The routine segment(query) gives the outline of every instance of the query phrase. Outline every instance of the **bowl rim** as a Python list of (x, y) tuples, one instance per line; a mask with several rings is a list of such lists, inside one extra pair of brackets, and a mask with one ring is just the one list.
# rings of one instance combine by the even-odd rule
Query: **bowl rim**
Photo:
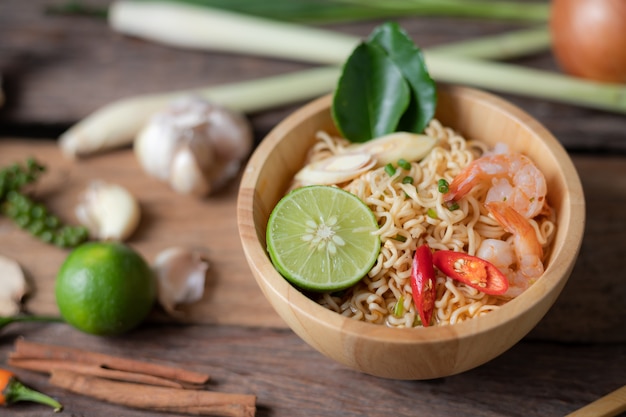
[[(585, 208), (582, 185), (573, 163), (563, 146), (542, 124), (519, 107), (496, 95), (470, 87), (451, 85), (439, 85), (438, 90), (449, 94), (477, 100), (483, 105), (511, 117), (541, 139), (559, 161), (567, 192), (565, 208), (569, 211), (567, 224), (556, 227), (566, 227), (568, 239), (552, 255), (552, 261), (547, 267), (542, 277), (519, 296), (507, 302), (498, 310), (504, 314), (489, 314), (451, 325), (410, 328), (393, 328), (383, 325), (364, 322), (343, 316), (320, 305), (285, 280), (274, 268), (263, 244), (256, 239), (249, 239), (241, 233), (244, 225), (255, 227), (252, 209), (241, 206), (244, 193), (252, 193), (255, 199), (254, 190), (258, 184), (258, 167), (262, 165), (262, 157), (277, 145), (282, 136), (285, 125), (304, 120), (330, 105), (332, 93), (318, 98), (300, 107), (284, 119), (269, 132), (251, 155), (241, 180), (238, 202), (238, 222), (243, 249), (249, 263), (254, 259), (262, 259), (262, 266), (254, 262), (250, 267), (256, 269), (255, 279), (261, 284), (257, 275), (263, 275), (264, 286), (260, 284), (263, 291), (270, 290), (289, 305), (289, 309), (306, 316), (327, 328), (340, 329), (345, 336), (363, 337), (380, 342), (412, 345), (422, 342), (430, 344), (457, 341), (495, 330), (502, 326), (506, 326), (509, 318), (534, 309), (535, 305), (542, 303), (545, 294), (550, 293), (553, 298), (548, 307), (552, 305), (569, 278), (574, 262), (581, 247), (585, 221)], [(564, 252), (571, 254), (572, 261), (568, 263), (554, 262)], [(537, 321), (548, 311), (546, 307)], [(313, 309), (314, 315), (308, 310)]]

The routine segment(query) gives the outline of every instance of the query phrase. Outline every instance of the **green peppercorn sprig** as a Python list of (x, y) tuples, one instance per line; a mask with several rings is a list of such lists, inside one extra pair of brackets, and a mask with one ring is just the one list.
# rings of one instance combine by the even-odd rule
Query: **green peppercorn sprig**
[(0, 201), (4, 200), (7, 194), (11, 191), (19, 191), (24, 186), (37, 180), (41, 173), (45, 172), (45, 167), (41, 165), (33, 158), (28, 158), (25, 166), (16, 163), (0, 170)]
[(59, 218), (50, 213), (44, 205), (36, 202), (21, 192), (22, 187), (37, 180), (40, 174), (46, 169), (33, 159), (28, 159), (25, 167), (15, 164), (7, 168), (0, 170), (0, 211), (9, 217), (20, 227), (45, 242), (64, 248), (75, 247), (88, 239), (88, 230), (82, 226), (71, 226), (62, 224)]

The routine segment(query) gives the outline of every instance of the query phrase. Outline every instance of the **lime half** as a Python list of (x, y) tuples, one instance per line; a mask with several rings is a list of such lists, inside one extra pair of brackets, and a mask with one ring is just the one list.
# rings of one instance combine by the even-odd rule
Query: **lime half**
[(364, 277), (373, 266), (380, 251), (380, 237), (373, 233), (379, 228), (371, 210), (355, 195), (335, 187), (315, 185), (299, 188), (290, 192), (280, 200), (272, 212), (269, 219), (266, 234), (267, 247), (272, 262), (281, 275), (295, 285), (303, 289), (315, 291), (337, 291), (351, 286)]

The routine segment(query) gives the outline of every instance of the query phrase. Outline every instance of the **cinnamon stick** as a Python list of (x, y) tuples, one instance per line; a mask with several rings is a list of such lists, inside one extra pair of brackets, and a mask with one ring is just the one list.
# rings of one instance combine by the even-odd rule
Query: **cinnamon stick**
[(165, 412), (171, 412), (198, 415), (208, 415), (230, 417), (253, 417), (256, 412), (256, 396), (252, 395), (224, 393), (194, 390), (187, 390), (143, 385), (134, 383), (113, 381), (97, 377), (80, 374), (72, 371), (56, 369), (51, 372), (50, 384), (54, 385), (78, 394), (84, 395), (104, 401), (130, 407)]
[(130, 372), (104, 368), (98, 365), (74, 362), (63, 360), (35, 359), (21, 359), (9, 358), (7, 364), (17, 368), (29, 370), (44, 373), (49, 373), (54, 370), (66, 370), (86, 375), (96, 376), (114, 380), (147, 384), (150, 385), (160, 386), (183, 389), (198, 389), (201, 387), (196, 384), (188, 384), (156, 376), (133, 372)]
[(105, 368), (154, 376), (192, 384), (206, 384), (210, 378), (208, 374), (191, 371), (175, 367), (119, 357), (95, 352), (86, 351), (74, 348), (57, 346), (27, 341), (19, 338), (15, 343), (15, 351), (10, 354), (10, 359), (45, 359), (67, 361), (79, 363), (96, 365)]

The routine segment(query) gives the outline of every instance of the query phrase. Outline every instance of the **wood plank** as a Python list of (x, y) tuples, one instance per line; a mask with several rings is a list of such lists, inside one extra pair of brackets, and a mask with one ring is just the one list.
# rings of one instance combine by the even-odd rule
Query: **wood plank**
[[(107, 180), (125, 186), (139, 199), (144, 214), (139, 229), (128, 242), (149, 260), (166, 247), (178, 245), (200, 246), (209, 249), (211, 265), (204, 298), (199, 302), (184, 308), (183, 322), (209, 324), (213, 323), (252, 326), (284, 327), (284, 323), (267, 303), (249, 271), (240, 244), (235, 217), (237, 184), (236, 180), (223, 192), (203, 200), (176, 195), (166, 185), (146, 176), (138, 165), (131, 150), (125, 149), (78, 161), (70, 161), (62, 156), (53, 141), (4, 140), (0, 142), (0, 166), (35, 156), (50, 168), (35, 189), (35, 195), (45, 200), (52, 210), (68, 222), (74, 222), (73, 209), (78, 195), (92, 179)], [(626, 165), (621, 157), (595, 157), (578, 155), (573, 158), (583, 182), (588, 208), (586, 232), (579, 258), (569, 282), (556, 304), (532, 333), (528, 337), (533, 339), (584, 342), (626, 342), (626, 284), (620, 271), (625, 253), (623, 243), (626, 239), (626, 225), (623, 220), (623, 208), (626, 204)], [(30, 312), (53, 314), (57, 312), (53, 290), (55, 275), (67, 252), (40, 242), (18, 229), (7, 218), (0, 218), (0, 253), (18, 260), (34, 281), (36, 290), (25, 305)], [(164, 320), (159, 314), (154, 320)]]
[[(0, 135), (39, 136), (57, 136), (71, 125), (97, 109), (115, 100), (132, 95), (201, 87), (280, 74), (310, 68), (312, 64), (254, 56), (173, 48), (121, 35), (112, 31), (103, 19), (47, 15), (43, 12), (50, 2), (45, 0), (3, 0), (0, 15), (0, 66), (6, 98), (5, 106), (0, 113)], [(547, 126), (568, 149), (626, 151), (625, 131), (626, 119), (621, 115), (526, 97), (502, 94), (527, 111)], [(483, 36), (507, 32), (525, 26), (510, 22), (479, 19), (411, 17), (396, 19), (422, 48)], [(260, 138), (292, 108), (278, 109), (251, 115)], [(549, 50), (511, 61), (516, 64), (553, 71), (559, 70)], [(329, 29), (365, 38), (380, 21), (367, 21), (325, 25)], [(90, 0), (89, 4), (105, 8), (109, 0)]]
[[(212, 379), (209, 390), (257, 395), (257, 417), (327, 417), (339, 415), (349, 417), (427, 416), (434, 417), (467, 416), (498, 417), (531, 417), (564, 416), (625, 384), (626, 352), (624, 345), (610, 344), (593, 345), (551, 343), (522, 341), (499, 357), (482, 366), (459, 375), (428, 381), (397, 381), (373, 377), (353, 371), (325, 357), (305, 344), (291, 331), (272, 329), (253, 329), (234, 326), (145, 326), (123, 337), (101, 338), (85, 335), (62, 324), (45, 325), (20, 324), (0, 332), (0, 357), (8, 354), (16, 337), (24, 337), (28, 340), (67, 346), (79, 346), (84, 349), (122, 356), (140, 357), (145, 360), (211, 373)], [(18, 370), (17, 375), (25, 382), (60, 400), (65, 407), (64, 415), (99, 417), (117, 416), (134, 417), (155, 416), (154, 412), (131, 409), (94, 400), (49, 385), (46, 376)], [(17, 417), (40, 417), (47, 410), (40, 405), (23, 403), (10, 407), (10, 415)], [(173, 417), (184, 416), (177, 414), (167, 413)]]
[[(5, 101), (0, 111), (0, 166), (31, 154), (40, 156), (52, 169), (36, 190), (64, 219), (74, 220), (70, 209), (78, 192), (91, 178), (102, 175), (137, 191), (146, 212), (141, 227), (130, 243), (149, 258), (166, 245), (183, 243), (209, 246), (213, 263), (208, 285), (209, 295), (186, 311), (185, 322), (204, 324), (186, 326), (162, 324), (162, 314), (124, 336), (102, 338), (85, 335), (64, 324), (15, 324), (0, 330), (0, 357), (6, 357), (17, 337), (132, 357), (210, 372), (213, 377), (212, 390), (257, 394), (260, 400), (257, 415), (274, 417), (426, 415), (436, 417), (459, 415), (526, 417), (567, 414), (625, 384), (626, 352), (626, 283), (622, 270), (626, 232), (623, 209), (626, 203), (625, 118), (620, 115), (516, 96), (503, 95), (545, 124), (568, 150), (620, 152), (622, 156), (572, 155), (585, 189), (588, 213), (585, 238), (573, 275), (553, 308), (525, 340), (488, 364), (457, 376), (431, 381), (390, 381), (358, 374), (325, 358), (287, 330), (263, 298), (245, 264), (236, 236), (235, 204), (236, 184), (206, 202), (174, 197), (164, 185), (145, 179), (127, 150), (73, 164), (63, 160), (52, 142), (34, 142), (23, 138), (54, 137), (92, 111), (120, 97), (243, 80), (309, 68), (307, 64), (257, 57), (170, 48), (113, 33), (103, 20), (45, 15), (44, 11), (50, 0), (1, 0), (0, 5), (0, 70)], [(21, 260), (37, 289), (26, 305), (33, 312), (56, 313), (52, 291), (55, 272), (67, 252), (39, 243), (0, 217), (0, 254), (10, 253)], [(507, 31), (522, 26), (514, 23), (466, 19), (405, 17), (398, 20), (421, 47)], [(50, 386), (45, 376), (18, 370), (21, 380), (62, 400), (67, 415), (145, 417), (155, 414), (103, 403)], [(250, 115), (258, 140), (297, 105)], [(555, 71), (559, 70), (549, 51), (512, 61), (521, 65)], [(47, 409), (33, 403), (19, 403), (0, 413), (24, 417), (41, 416)], [(328, 25), (340, 31), (365, 37), (377, 22)], [(110, 0), (87, 0), (88, 4), (106, 6)]]
[[(263, 297), (245, 263), (237, 231), (235, 211), (237, 184), (236, 180), (223, 192), (203, 200), (175, 194), (164, 184), (147, 176), (141, 169), (132, 151), (127, 149), (109, 153), (94, 158), (72, 161), (62, 156), (54, 141), (29, 141), (0, 141), (0, 167), (32, 156), (48, 167), (33, 191), (35, 197), (42, 200), (64, 221), (75, 224), (74, 209), (79, 195), (92, 180), (104, 180), (124, 186), (138, 199), (142, 210), (142, 217), (139, 228), (127, 243), (139, 251), (148, 261), (152, 261), (158, 252), (172, 246), (202, 247), (208, 249), (210, 265), (204, 299), (184, 309), (182, 320), (206, 323), (235, 324), (254, 326), (283, 326), (282, 321)], [(26, 307), (30, 312), (44, 314), (57, 314), (57, 309), (54, 296), (54, 282), (56, 274), (68, 251), (41, 242), (19, 229), (9, 219), (2, 217), (0, 221), (0, 253), (18, 260), (34, 282), (36, 292), (27, 300)]]
[(626, 204), (626, 160), (619, 156), (599, 156), (573, 155), (572, 158), (582, 182), (586, 205), (586, 225), (582, 246), (571, 277), (558, 300), (530, 336), (537, 339), (579, 342), (609, 341), (620, 342), (626, 341), (626, 293), (626, 280), (624, 280), (623, 263), (626, 256), (626, 224), (623, 208)]

